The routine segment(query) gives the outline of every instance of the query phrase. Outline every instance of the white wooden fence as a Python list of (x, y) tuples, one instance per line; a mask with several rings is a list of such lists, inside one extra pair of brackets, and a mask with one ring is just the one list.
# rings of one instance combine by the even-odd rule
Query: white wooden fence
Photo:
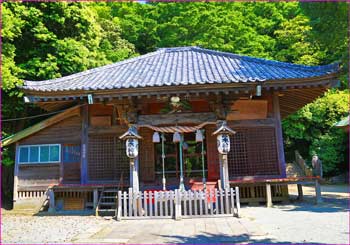
[(222, 190), (215, 189), (204, 191), (194, 191), (190, 190), (181, 192), (180, 190), (170, 191), (140, 192), (133, 193), (131, 187), (128, 192), (123, 192), (119, 191), (117, 197), (117, 205), (116, 214), (117, 220), (125, 219), (166, 218), (172, 218), (179, 219), (183, 218), (200, 217), (225, 216), (235, 216), (239, 217), (240, 210), (239, 195), (239, 190), (237, 186), (234, 190), (233, 188)]

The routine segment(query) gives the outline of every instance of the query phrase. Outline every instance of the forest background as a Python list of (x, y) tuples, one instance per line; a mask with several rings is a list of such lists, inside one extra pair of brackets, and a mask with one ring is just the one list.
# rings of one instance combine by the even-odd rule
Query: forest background
[[(288, 2), (245, 2), (147, 3), (118, 3), (114, 2), (82, 3), (53, 2), (49, 3), (2, 3), (2, 119), (20, 118), (45, 113), (38, 108), (23, 102), (23, 94), (17, 87), (24, 79), (37, 80), (56, 78), (147, 53), (162, 47), (187, 46), (194, 45), (206, 48), (263, 58), (308, 65), (320, 65), (339, 62), (342, 69), (339, 86), (330, 90), (314, 102), (307, 105), (294, 114), (283, 120), (284, 142), (287, 160), (293, 161), (294, 149), (310, 162), (311, 155), (316, 153), (323, 160), (325, 176), (336, 175), (348, 170), (348, 135), (341, 129), (335, 128), (333, 124), (349, 114), (349, 92), (348, 87), (349, 53), (348, 44), (350, 16), (348, 2), (312, 2), (308, 3)], [(2, 139), (46, 118), (41, 117), (27, 120), (2, 121)], [(2, 149), (2, 165), (4, 172), (12, 172), (14, 160), (14, 146)], [(11, 182), (11, 175), (3, 176), (3, 181)], [(3, 188), (3, 192), (10, 194), (11, 190)]]

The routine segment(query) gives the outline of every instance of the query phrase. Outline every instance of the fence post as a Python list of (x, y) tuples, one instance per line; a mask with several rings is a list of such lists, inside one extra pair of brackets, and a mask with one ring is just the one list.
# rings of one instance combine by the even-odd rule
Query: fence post
[(238, 218), (241, 217), (240, 210), (240, 200), (239, 191), (239, 187), (237, 186), (236, 185), (235, 190), (236, 202), (237, 212), (237, 216)]
[[(118, 191), (118, 195), (117, 199), (118, 197), (117, 203), (118, 201), (118, 206), (116, 211), (117, 213), (116, 212), (117, 221), (120, 221), (121, 220), (122, 208), (122, 192), (120, 191)], [(124, 208), (126, 208), (125, 206)]]
[(131, 216), (132, 218), (133, 210), (133, 205), (132, 207), (133, 199), (133, 195), (132, 188), (129, 188), (128, 191), (128, 205), (129, 209), (128, 207), (129, 214), (128, 212), (130, 218)]
[(177, 188), (175, 191), (175, 220), (181, 220), (181, 193)]

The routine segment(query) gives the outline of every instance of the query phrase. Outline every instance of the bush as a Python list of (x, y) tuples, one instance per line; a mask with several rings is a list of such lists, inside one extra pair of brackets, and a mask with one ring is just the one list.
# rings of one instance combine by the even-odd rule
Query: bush
[(298, 150), (310, 163), (313, 152), (318, 154), (323, 163), (324, 176), (328, 176), (340, 173), (340, 172), (347, 168), (346, 159), (347, 142), (346, 144), (347, 134), (341, 129), (335, 128), (333, 125), (348, 114), (349, 98), (349, 90), (342, 91), (334, 90), (329, 90), (324, 96), (319, 98), (315, 101), (305, 106), (296, 113), (283, 120), (282, 124), (283, 126), (286, 156), (291, 155), (294, 150)]

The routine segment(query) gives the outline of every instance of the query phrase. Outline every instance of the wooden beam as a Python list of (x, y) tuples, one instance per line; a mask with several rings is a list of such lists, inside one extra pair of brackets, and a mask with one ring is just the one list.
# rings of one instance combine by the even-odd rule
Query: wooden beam
[(63, 120), (69, 117), (76, 116), (80, 115), (80, 111), (79, 106), (75, 106), (75, 107), (70, 108), (65, 111), (61, 113), (51, 117), (43, 121), (23, 130), (19, 132), (14, 135), (4, 139), (1, 143), (2, 143), (2, 147), (7, 146), (18, 141), (35, 133), (39, 131)]
[(89, 127), (88, 132), (89, 136), (91, 134), (123, 134), (128, 128), (126, 126), (116, 125), (114, 126), (113, 126), (105, 128)]
[(205, 122), (216, 122), (217, 118), (215, 114), (210, 112), (208, 113), (177, 113), (169, 114), (147, 115), (139, 115), (138, 118), (137, 124), (144, 125), (154, 125), (169, 124), (173, 125), (177, 123), (181, 124), (182, 123), (188, 123), (199, 124)]
[(81, 138), (81, 169), (81, 184), (83, 184), (87, 183), (88, 179), (87, 166), (88, 168), (88, 158), (87, 154), (88, 150), (88, 120), (89, 122), (88, 113), (88, 105), (86, 104), (82, 106), (81, 111), (82, 119)]
[(268, 118), (264, 119), (258, 119), (246, 120), (228, 121), (228, 125), (231, 127), (251, 127), (268, 126), (275, 126), (275, 118)]
[(278, 159), (279, 161), (280, 173), (282, 177), (286, 177), (286, 167), (283, 142), (283, 137), (281, 121), (280, 110), (279, 99), (278, 92), (274, 92), (273, 95), (273, 107), (275, 122), (275, 130), (277, 146)]
[(64, 145), (62, 143), (61, 145), (61, 158), (60, 158), (61, 160), (59, 164), (59, 184), (62, 184), (63, 183), (64, 173), (63, 157), (64, 153), (63, 149)]

